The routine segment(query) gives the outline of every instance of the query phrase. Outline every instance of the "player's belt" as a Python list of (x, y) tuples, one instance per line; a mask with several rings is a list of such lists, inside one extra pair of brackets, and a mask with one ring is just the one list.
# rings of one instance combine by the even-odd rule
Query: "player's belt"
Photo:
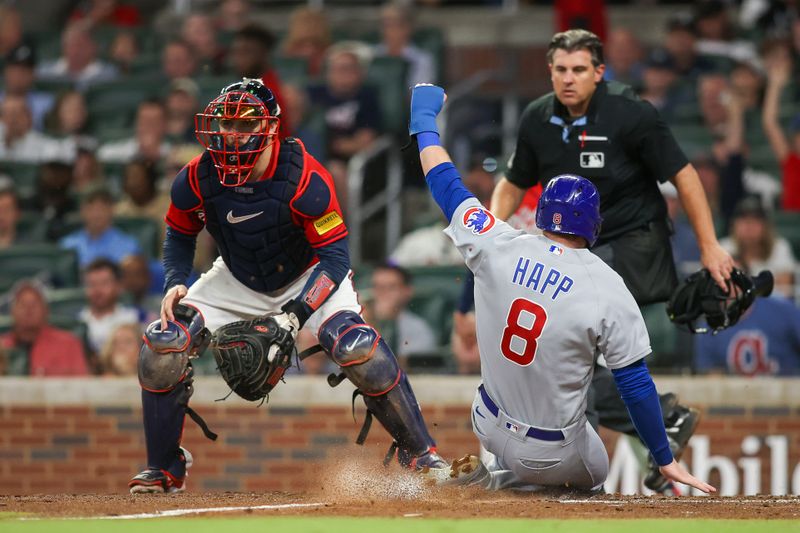
[[(550, 430), (530, 427), (526, 433), (527, 436), (533, 438), (546, 441), (558, 441), (565, 440), (564, 433), (560, 430)], [(481, 383), (478, 389), (484, 404), (489, 411), (497, 418), (499, 414), (499, 408), (490, 397)]]

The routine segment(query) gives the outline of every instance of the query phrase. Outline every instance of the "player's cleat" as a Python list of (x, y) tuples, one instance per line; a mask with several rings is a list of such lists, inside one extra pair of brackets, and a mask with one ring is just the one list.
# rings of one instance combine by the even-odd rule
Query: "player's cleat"
[[(673, 455), (676, 461), (680, 459), (691, 437), (698, 426), (701, 416), (700, 411), (694, 408), (677, 405), (667, 418), (665, 428)], [(680, 493), (676, 486), (661, 474), (658, 467), (650, 457), (648, 461), (649, 471), (644, 480), (645, 486), (651, 490), (666, 495), (679, 495)]]
[(432, 469), (423, 474), (433, 480), (437, 485), (456, 486), (466, 486), (480, 484), (488, 477), (489, 473), (478, 457), (474, 455), (467, 455), (459, 459), (454, 460), (448, 468), (440, 469)]
[[(187, 474), (179, 478), (162, 469), (148, 468), (137, 475), (128, 483), (130, 494), (145, 493), (175, 493), (184, 491), (186, 486), (185, 481)], [(184, 461), (186, 470), (193, 464), (192, 455), (185, 449), (181, 447), (179, 450), (180, 458)]]

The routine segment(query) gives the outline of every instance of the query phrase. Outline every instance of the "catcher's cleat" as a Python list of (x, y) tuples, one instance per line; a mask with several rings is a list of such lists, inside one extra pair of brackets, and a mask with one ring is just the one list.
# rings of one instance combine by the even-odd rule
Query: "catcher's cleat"
[[(154, 468), (148, 468), (137, 475), (128, 483), (130, 494), (145, 493), (175, 493), (185, 491), (185, 480), (188, 473), (179, 478), (170, 473), (166, 470)], [(193, 461), (192, 455), (185, 449), (181, 447), (179, 452), (184, 463), (187, 470), (192, 465)]]
[[(667, 418), (666, 431), (672, 453), (676, 461), (680, 459), (691, 437), (694, 433), (699, 423), (701, 416), (700, 411), (695, 408), (677, 405)], [(679, 494), (678, 488), (661, 474), (658, 467), (650, 456), (648, 460), (649, 471), (644, 480), (645, 487), (656, 492), (668, 495), (675, 495)]]
[(430, 448), (424, 453), (418, 456), (409, 458), (406, 454), (401, 451), (398, 451), (398, 460), (401, 465), (419, 471), (425, 471), (429, 469), (447, 469), (451, 466), (437, 452), (435, 448)]

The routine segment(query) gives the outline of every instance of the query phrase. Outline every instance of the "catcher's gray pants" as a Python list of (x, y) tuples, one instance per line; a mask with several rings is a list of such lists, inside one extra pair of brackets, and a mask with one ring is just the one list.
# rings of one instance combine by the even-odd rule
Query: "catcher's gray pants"
[(531, 426), (511, 418), (500, 409), (496, 417), (491, 413), (478, 392), (472, 406), (472, 416), (473, 430), (488, 454), (483, 453), (481, 459), (489, 474), (480, 484), (489, 490), (506, 489), (536, 490), (548, 486), (559, 486), (590, 490), (600, 488), (607, 476), (609, 466), (608, 455), (599, 436), (584, 417), (572, 425), (561, 429), (565, 440), (553, 441), (541, 440), (525, 435)]

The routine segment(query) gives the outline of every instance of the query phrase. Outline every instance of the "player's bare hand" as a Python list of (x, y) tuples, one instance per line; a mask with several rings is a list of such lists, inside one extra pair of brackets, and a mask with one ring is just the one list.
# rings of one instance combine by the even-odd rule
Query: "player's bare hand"
[(174, 312), (174, 307), (182, 298), (186, 296), (188, 290), (185, 285), (176, 285), (169, 289), (162, 300), (160, 313), (161, 325), (161, 329), (165, 330), (167, 326), (167, 321), (175, 321)]
[(694, 487), (703, 492), (708, 494), (716, 492), (716, 488), (709, 484), (701, 481), (692, 475), (681, 465), (677, 461), (673, 460), (671, 464), (659, 467), (659, 470), (663, 476), (672, 481), (677, 482)]
[(721, 247), (717, 241), (714, 244), (706, 248), (701, 251), (701, 261), (704, 267), (709, 270), (712, 277), (719, 286), (726, 292), (727, 288), (726, 280), (730, 279), (731, 272), (734, 267), (734, 262), (730, 254)]

